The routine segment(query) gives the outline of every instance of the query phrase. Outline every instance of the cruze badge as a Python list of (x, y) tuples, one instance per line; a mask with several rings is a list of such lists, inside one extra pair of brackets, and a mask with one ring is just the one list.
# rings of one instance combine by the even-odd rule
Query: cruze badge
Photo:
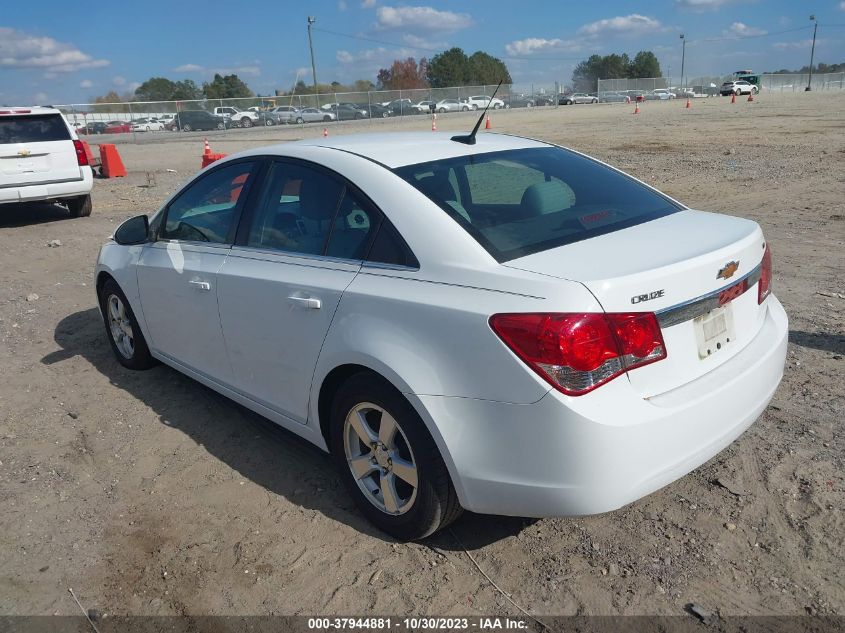
[(729, 261), (725, 266), (720, 269), (717, 274), (717, 279), (727, 279), (733, 276), (739, 267), (739, 261)]
[(30, 150), (26, 149), (22, 149), (18, 151), (18, 155), (22, 157), (26, 157), (30, 155)]
[(665, 293), (664, 289), (655, 291), (645, 294), (638, 295), (631, 298), (631, 303), (636, 304), (658, 298), (663, 297)]

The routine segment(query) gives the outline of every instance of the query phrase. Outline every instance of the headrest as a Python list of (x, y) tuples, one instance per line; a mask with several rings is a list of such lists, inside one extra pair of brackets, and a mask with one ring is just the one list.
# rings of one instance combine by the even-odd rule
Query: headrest
[(566, 184), (558, 180), (551, 180), (534, 184), (528, 187), (522, 196), (521, 205), (529, 217), (557, 212), (570, 208), (575, 204), (575, 195), (572, 189)]
[(339, 182), (329, 178), (310, 174), (302, 179), (299, 195), (300, 210), (303, 217), (318, 221), (330, 219), (334, 217), (343, 187)]
[(419, 188), (428, 196), (440, 202), (449, 201), (457, 201), (457, 196), (455, 190), (448, 178), (448, 171), (439, 171), (420, 179), (418, 182)]

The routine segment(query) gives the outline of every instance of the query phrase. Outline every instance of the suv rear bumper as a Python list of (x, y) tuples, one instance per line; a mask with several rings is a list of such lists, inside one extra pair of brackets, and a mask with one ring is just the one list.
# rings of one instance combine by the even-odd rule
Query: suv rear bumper
[(695, 469), (729, 445), (751, 425), (768, 405), (782, 377), (787, 345), (788, 319), (776, 297), (769, 297), (764, 326), (740, 353), (704, 376), (673, 391), (643, 400), (622, 376), (590, 394), (573, 399), (553, 390), (534, 404), (521, 405), (464, 398), (407, 395), (427, 420), (451, 473), (461, 504), (467, 509), (482, 513), (538, 517), (594, 514), (615, 510), (655, 491)]
[(89, 166), (81, 167), (82, 178), (69, 181), (37, 183), (26, 185), (0, 188), (0, 204), (53, 200), (71, 198), (90, 194), (93, 187), (93, 173)]

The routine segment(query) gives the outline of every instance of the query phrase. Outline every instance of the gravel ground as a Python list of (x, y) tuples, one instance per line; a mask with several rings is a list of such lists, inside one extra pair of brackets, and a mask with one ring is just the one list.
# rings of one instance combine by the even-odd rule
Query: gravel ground
[[(0, 614), (78, 614), (69, 586), (84, 605), (107, 614), (288, 614), (353, 613), (428, 614), (519, 613), (517, 605), (533, 614), (680, 614), (693, 602), (721, 615), (845, 614), (843, 494), (843, 356), (845, 352), (845, 209), (845, 93), (799, 93), (731, 103), (726, 99), (646, 103), (637, 117), (627, 105), (579, 106), (492, 113), (493, 129), (562, 143), (617, 165), (693, 207), (753, 218), (762, 225), (774, 252), (775, 290), (791, 317), (786, 377), (768, 409), (740, 440), (690, 475), (619, 511), (595, 517), (536, 520), (467, 515), (451, 529), (422, 543), (399, 544), (373, 530), (356, 511), (323, 453), (163, 365), (142, 374), (123, 369), (112, 357), (96, 308), (91, 275), (98, 248), (123, 218), (153, 210), (199, 167), (203, 135), (150, 134), (136, 144), (116, 139), (129, 176), (95, 182), (93, 216), (69, 220), (58, 206), (0, 207), (0, 508)], [(225, 152), (321, 134), (322, 126), (233, 130), (209, 135), (213, 150)], [(330, 134), (372, 130), (429, 129), (429, 118), (332, 125)], [(438, 118), (440, 131), (468, 130), (475, 117), (457, 114)]]

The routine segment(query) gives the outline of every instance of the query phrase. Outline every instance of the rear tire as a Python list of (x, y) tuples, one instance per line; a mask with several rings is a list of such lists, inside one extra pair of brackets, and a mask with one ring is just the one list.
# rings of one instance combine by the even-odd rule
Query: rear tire
[[(462, 510), (443, 459), (420, 417), (403, 395), (384, 379), (372, 373), (364, 372), (350, 377), (336, 392), (332, 405), (330, 446), (342, 479), (361, 512), (378, 528), (398, 539), (406, 541), (422, 539), (447, 526), (460, 516)], [(396, 430), (392, 433), (385, 433), (384, 421), (393, 419)], [(415, 487), (406, 480), (417, 482)]]
[(190, 124), (185, 124), (182, 126), (182, 130), (186, 132), (188, 132), (192, 131), (192, 128)]
[(252, 127), (252, 120), (248, 117), (243, 117), (241, 121), (241, 127), (245, 128), (249, 128)]
[(113, 279), (107, 279), (99, 293), (99, 302), (108, 338), (117, 360), (125, 367), (135, 370), (145, 370), (154, 366), (155, 362), (146, 343), (130, 305), (121, 289)]
[(92, 211), (92, 202), (90, 194), (76, 198), (69, 199), (65, 201), (71, 217), (76, 218), (90, 216)]

